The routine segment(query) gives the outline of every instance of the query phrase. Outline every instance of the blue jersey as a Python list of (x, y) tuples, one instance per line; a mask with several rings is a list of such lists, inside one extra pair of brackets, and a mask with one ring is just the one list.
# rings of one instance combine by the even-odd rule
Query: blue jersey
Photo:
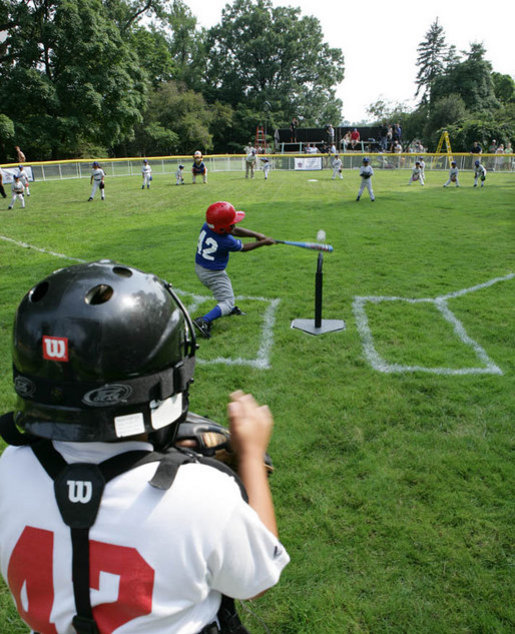
[(203, 161), (199, 162), (201, 163), (194, 162), (192, 168), (192, 170), (193, 174), (204, 174), (206, 169)]
[(228, 263), (230, 251), (239, 251), (243, 248), (243, 243), (229, 234), (218, 234), (211, 230), (205, 222), (201, 230), (198, 240), (195, 262), (206, 269), (215, 270), (224, 270)]

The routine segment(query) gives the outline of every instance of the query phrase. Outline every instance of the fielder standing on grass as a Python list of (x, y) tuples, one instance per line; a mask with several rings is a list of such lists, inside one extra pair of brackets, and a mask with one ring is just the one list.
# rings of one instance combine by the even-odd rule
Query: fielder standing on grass
[(451, 167), (449, 170), (449, 177), (445, 184), (444, 183), (443, 187), (448, 187), (452, 181), (454, 183), (456, 187), (459, 187), (459, 177), (458, 179), (459, 172), (456, 161), (452, 161), (451, 163)]
[(480, 160), (475, 160), (474, 181), (474, 187), (477, 187), (478, 183), (478, 180), (481, 180), (480, 188), (484, 187), (484, 182), (485, 184), (487, 169), (481, 164)]
[[(235, 305), (235, 299), (231, 281), (225, 270), (228, 264), (230, 252), (237, 251), (246, 252), (260, 247), (275, 244), (274, 239), (267, 237), (263, 234), (235, 225), (245, 218), (245, 211), (236, 211), (233, 205), (224, 201), (219, 201), (209, 206), (206, 212), (206, 221), (202, 227), (198, 239), (195, 263), (195, 270), (199, 279), (212, 293), (217, 302), (216, 306), (204, 315), (193, 320), (194, 324), (204, 338), (210, 338), (212, 322), (220, 317), (228, 315), (241, 315), (245, 314)], [(233, 236), (254, 238), (255, 242), (243, 243)]]
[(361, 178), (361, 183), (359, 191), (357, 196), (356, 201), (360, 201), (361, 196), (366, 186), (369, 193), (370, 198), (373, 203), (375, 198), (371, 182), (371, 179), (374, 173), (373, 169), (368, 158), (366, 157), (363, 159), (359, 174)]
[(333, 169), (332, 180), (336, 179), (337, 175), (340, 179), (343, 179), (343, 173), (342, 175), (343, 168), (343, 164), (338, 154), (336, 154), (333, 159), (332, 164)]
[(12, 196), (11, 202), (8, 208), (10, 210), (12, 209), (16, 201), (19, 200), (22, 208), (25, 208), (24, 191), (24, 186), (18, 174), (13, 177), (13, 181), (11, 186)]
[(413, 181), (414, 182), (419, 181), (422, 186), (424, 185), (424, 176), (423, 171), (421, 165), (419, 161), (416, 161), (414, 168), (413, 168), (409, 183), (407, 184), (411, 185)]
[(147, 188), (148, 190), (150, 187), (150, 183), (152, 179), (152, 169), (147, 159), (146, 158), (143, 162), (142, 170), (143, 183), (141, 187), (141, 189)]
[[(183, 423), (190, 429), (189, 389), (194, 373), (196, 343), (190, 317), (168, 283), (151, 274), (107, 260), (60, 269), (29, 290), (16, 311), (13, 344), (13, 375), (17, 399), (14, 411), (0, 417), (0, 433), (8, 445), (0, 457), (0, 569), (24, 622), (35, 632), (50, 634), (95, 634), (111, 632), (158, 634), (248, 634), (238, 618), (233, 599), (256, 598), (277, 583), (290, 558), (279, 539), (265, 456), (274, 424), (270, 409), (239, 389), (231, 394), (227, 408), (231, 445), (238, 459), (238, 476), (226, 465), (188, 449), (180, 439)], [(12, 631), (4, 622), (2, 632)]]
[(94, 161), (92, 165), (92, 173), (90, 179), (90, 184), (92, 184), (92, 190), (88, 201), (92, 201), (96, 193), (97, 189), (100, 189), (101, 195), (101, 200), (105, 200), (105, 185), (104, 183), (105, 173), (98, 162)]
[(29, 177), (22, 164), (19, 165), (19, 170), (18, 175), (25, 189), (25, 196), (30, 197), (29, 181)]

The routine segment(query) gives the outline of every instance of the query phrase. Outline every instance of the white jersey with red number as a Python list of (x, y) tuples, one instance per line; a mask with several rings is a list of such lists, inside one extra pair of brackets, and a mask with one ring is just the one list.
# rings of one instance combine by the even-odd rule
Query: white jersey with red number
[[(222, 593), (241, 599), (252, 597), (276, 583), (289, 558), (279, 541), (262, 523), (253, 509), (244, 502), (233, 478), (206, 465), (190, 464), (181, 466), (171, 488), (165, 491), (154, 488), (148, 484), (156, 469), (156, 462), (123, 473), (106, 485), (96, 522), (90, 530), (90, 572), (93, 613), (101, 633), (132, 634), (195, 634), (215, 618)], [(71, 578), (72, 573), (70, 531), (61, 519), (55, 499), (52, 481), (28, 447), (8, 447), (0, 458), (0, 570), (10, 589), (23, 620), (34, 630), (44, 634), (75, 634), (71, 623), (75, 610)], [(56, 443), (55, 447), (68, 462), (100, 462), (115, 454), (131, 450), (152, 449), (151, 445), (142, 442), (108, 443)]]

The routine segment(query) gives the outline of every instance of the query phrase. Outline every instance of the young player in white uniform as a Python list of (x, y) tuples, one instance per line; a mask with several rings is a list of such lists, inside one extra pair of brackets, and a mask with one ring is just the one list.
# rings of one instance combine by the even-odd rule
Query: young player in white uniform
[(371, 179), (374, 173), (373, 168), (371, 167), (369, 159), (365, 157), (362, 162), (359, 174), (361, 178), (361, 183), (359, 191), (357, 196), (356, 201), (359, 201), (362, 194), (366, 186), (369, 193), (371, 201), (374, 202), (375, 198), (374, 193), (372, 188)]
[(179, 164), (175, 175), (176, 177), (176, 185), (186, 184), (185, 183), (183, 174), (184, 166), (185, 165)]
[(271, 165), (270, 159), (266, 157), (263, 157), (259, 159), (262, 163), (262, 167), (264, 175), (264, 179), (267, 180)]
[(475, 160), (474, 181), (474, 187), (477, 187), (478, 183), (478, 180), (481, 180), (480, 188), (484, 187), (484, 182), (485, 184), (487, 170), (481, 163), (479, 160)]
[(28, 174), (27, 173), (24, 168), (24, 166), (20, 164), (19, 166), (19, 170), (18, 175), (22, 184), (23, 184), (24, 188), (24, 192), (27, 197), (30, 197), (29, 180)]
[[(239, 473), (250, 499), (245, 502), (233, 473), (190, 451), (174, 448), (175, 436), (188, 412), (188, 393), (193, 374), (196, 343), (190, 318), (169, 284), (155, 276), (106, 260), (59, 269), (27, 293), (16, 312), (13, 363), (18, 398), (15, 411), (0, 418), (0, 431), (9, 445), (0, 457), (0, 569), (23, 620), (33, 631), (58, 634), (109, 632), (152, 634), (211, 634), (225, 630), (217, 625), (222, 596), (244, 599), (254, 597), (275, 584), (290, 558), (278, 540), (274, 509), (263, 459), (274, 422), (266, 405), (260, 408), (251, 395), (239, 391), (232, 394), (228, 406), (232, 445), (239, 458)], [(38, 439), (37, 447), (26, 443)], [(98, 464), (110, 458), (109, 466)]]
[(96, 193), (97, 189), (100, 189), (101, 195), (101, 200), (105, 200), (105, 192), (104, 183), (105, 173), (97, 161), (92, 164), (92, 173), (90, 179), (90, 184), (92, 184), (92, 188), (90, 196), (88, 201), (92, 201)]
[(458, 179), (459, 172), (456, 161), (452, 161), (451, 163), (451, 167), (449, 171), (449, 177), (445, 184), (444, 183), (443, 187), (448, 187), (451, 182), (455, 183), (455, 187), (459, 187), (459, 177)]
[(420, 163), (418, 160), (415, 164), (414, 168), (412, 169), (412, 173), (408, 184), (411, 186), (412, 182), (419, 181), (423, 187), (424, 183), (423, 171), (420, 165)]
[(15, 175), (12, 182), (11, 189), (12, 195), (11, 202), (8, 208), (9, 210), (12, 209), (16, 201), (19, 200), (22, 208), (25, 208), (24, 191), (24, 186), (20, 179), (19, 175)]
[(336, 179), (337, 175), (340, 179), (343, 179), (343, 173), (342, 175), (343, 167), (343, 163), (338, 154), (336, 154), (333, 159), (332, 164), (333, 169), (332, 180)]
[(141, 187), (141, 189), (145, 189), (145, 185), (146, 186), (148, 190), (150, 187), (150, 183), (152, 179), (152, 169), (147, 159), (146, 158), (143, 162), (142, 170), (143, 183)]

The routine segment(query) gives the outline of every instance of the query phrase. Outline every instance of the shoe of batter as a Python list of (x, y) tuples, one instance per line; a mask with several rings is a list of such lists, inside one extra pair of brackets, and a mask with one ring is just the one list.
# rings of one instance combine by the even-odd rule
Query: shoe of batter
[(243, 316), (247, 314), (241, 310), (238, 306), (234, 306), (230, 313), (228, 314), (233, 315), (238, 315)]
[(211, 336), (211, 324), (207, 322), (200, 317), (193, 319), (193, 323), (203, 338), (209, 339)]

